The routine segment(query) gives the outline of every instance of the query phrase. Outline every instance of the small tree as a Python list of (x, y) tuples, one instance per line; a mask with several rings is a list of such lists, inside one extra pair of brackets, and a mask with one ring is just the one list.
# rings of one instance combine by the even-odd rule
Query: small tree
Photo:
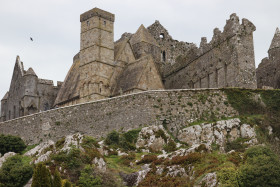
[(0, 137), (0, 153), (3, 154), (4, 154), (8, 152), (12, 152), (19, 153), (25, 149), (26, 147), (25, 143), (24, 142), (21, 138), (16, 136), (8, 135), (1, 134)]
[(52, 182), (51, 175), (49, 171), (43, 163), (39, 163), (36, 167), (33, 175), (33, 179), (31, 187), (52, 187)]
[(23, 157), (19, 155), (15, 155), (15, 156), (8, 158), (3, 164), (0, 170), (0, 187), (7, 187), (24, 186), (32, 176), (33, 170), (31, 166), (27, 163), (24, 163), (23, 161)]
[(105, 140), (105, 143), (108, 145), (118, 145), (119, 143), (119, 137), (120, 139), (119, 134), (117, 131), (113, 131), (111, 132), (107, 135), (107, 136)]
[(252, 147), (248, 149), (245, 153), (246, 162), (245, 165), (241, 166), (240, 170), (239, 171), (238, 182), (239, 180), (239, 186), (243, 187), (268, 186), (280, 186), (280, 163), (279, 159), (269, 148), (262, 146), (255, 146), (257, 147)]
[(84, 169), (81, 171), (81, 175), (79, 179), (79, 186), (82, 187), (90, 187), (97, 186), (102, 184), (102, 181), (100, 177), (96, 176), (93, 175), (93, 169), (90, 165), (86, 165)]
[(55, 170), (53, 182), (53, 187), (62, 187), (62, 180), (59, 172), (56, 168)]
[(67, 179), (63, 185), (63, 187), (72, 187), (71, 181), (70, 183)]

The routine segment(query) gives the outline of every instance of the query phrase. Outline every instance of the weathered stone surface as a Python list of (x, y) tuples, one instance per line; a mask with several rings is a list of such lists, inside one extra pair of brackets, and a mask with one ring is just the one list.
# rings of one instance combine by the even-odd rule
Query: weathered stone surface
[[(170, 135), (168, 134), (162, 125), (157, 126), (153, 125), (155, 126), (146, 127), (142, 128), (139, 134), (136, 144), (136, 148), (142, 148), (150, 150), (153, 152), (161, 152), (163, 149), (164, 145), (165, 145), (169, 142), (167, 141), (171, 141)], [(157, 136), (157, 135), (159, 131), (163, 132), (165, 137), (167, 138), (166, 143), (162, 136)]]
[(250, 139), (246, 143), (250, 145), (254, 145), (257, 144), (256, 134), (254, 129), (249, 125), (245, 124), (241, 124), (241, 121), (237, 118), (233, 118), (235, 119), (224, 120), (209, 124), (204, 124), (196, 125), (182, 129), (179, 133), (178, 138), (180, 141), (185, 142), (192, 147), (188, 150), (181, 150), (178, 155), (184, 155), (189, 153), (203, 143), (210, 149), (212, 143), (215, 143), (220, 146), (220, 150), (224, 152), (225, 144), (227, 141), (231, 142), (235, 140), (240, 137)]
[[(229, 117), (239, 115), (230, 105), (223, 104), (227, 101), (227, 95), (221, 90), (207, 89), (205, 90), (189, 90), (153, 91), (123, 96), (105, 100), (82, 104), (69, 107), (60, 108), (23, 117), (16, 120), (8, 121), (0, 124), (0, 132), (5, 134), (18, 135), (24, 139), (28, 144), (36, 144), (42, 141), (46, 141), (50, 139), (56, 141), (64, 136), (78, 132), (83, 135), (89, 135), (98, 138), (106, 135), (113, 130), (125, 130), (134, 129), (148, 125), (160, 125), (165, 124), (169, 131), (175, 135), (182, 127), (200, 119), (205, 114), (211, 115), (211, 111), (215, 113), (215, 117), (220, 118), (223, 116)], [(205, 96), (206, 102), (201, 101), (198, 96)], [(48, 124), (48, 129), (43, 128), (43, 124)]]
[(199, 184), (200, 185), (195, 185), (195, 187), (198, 187), (202, 185), (203, 183), (204, 185), (204, 187), (216, 187), (218, 184), (217, 176), (216, 172), (212, 173), (209, 173), (205, 175)]
[(18, 55), (15, 64), (9, 92), (6, 93), (4, 97), (1, 101), (1, 112), (0, 117), (1, 115), (0, 121), (4, 121), (9, 120), (23, 116), (43, 111), (49, 110), (53, 105), (59, 89), (62, 83), (58, 82), (58, 86), (54, 86), (53, 81), (49, 80), (41, 79), (37, 76), (32, 68), (30, 68), (26, 71), (23, 66), (23, 61), (22, 63)]
[(256, 71), (257, 77), (258, 88), (270, 89), (272, 88), (279, 89), (280, 87), (280, 70), (279, 66), (280, 60), (280, 32), (278, 27), (276, 30), (269, 49), (268, 52), (268, 57), (264, 58), (259, 65)]

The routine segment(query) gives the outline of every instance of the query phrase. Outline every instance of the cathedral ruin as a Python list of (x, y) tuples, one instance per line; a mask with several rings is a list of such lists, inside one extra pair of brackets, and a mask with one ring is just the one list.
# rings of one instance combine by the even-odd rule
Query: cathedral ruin
[[(100, 9), (95, 8), (84, 13), (80, 16), (81, 27), (80, 50), (74, 57), (72, 65), (64, 81), (55, 86), (51, 81), (39, 79), (32, 69), (24, 70), (22, 61), (17, 57), (10, 89), (1, 101), (1, 121), (7, 120), (53, 108), (66, 106), (98, 100), (122, 95), (150, 90), (180, 89), (215, 88), (234, 87), (249, 88), (253, 89), (257, 88), (257, 83), (254, 53), (253, 32), (257, 29), (250, 21), (244, 18), (241, 22), (236, 14), (232, 14), (226, 23), (222, 32), (216, 27), (212, 38), (209, 43), (205, 37), (201, 38), (201, 42), (199, 47), (192, 43), (180, 42), (174, 39), (158, 21), (146, 28), (142, 24), (134, 34), (124, 33), (119, 40), (114, 41), (114, 27), (115, 15)], [(280, 54), (273, 48), (270, 53)], [(279, 41), (276, 45), (279, 48)], [(266, 78), (262, 78), (263, 83)]]

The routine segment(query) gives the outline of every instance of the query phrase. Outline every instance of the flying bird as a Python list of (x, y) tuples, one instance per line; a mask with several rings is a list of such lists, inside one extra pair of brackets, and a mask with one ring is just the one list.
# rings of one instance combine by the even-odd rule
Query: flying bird
[(33, 41), (33, 39), (34, 38), (30, 37), (30, 40)]

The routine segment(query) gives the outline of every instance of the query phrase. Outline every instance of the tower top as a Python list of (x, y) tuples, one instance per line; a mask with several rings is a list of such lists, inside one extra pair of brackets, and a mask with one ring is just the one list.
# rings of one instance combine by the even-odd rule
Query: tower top
[(269, 50), (276, 48), (279, 48), (280, 46), (280, 32), (279, 28), (276, 28), (275, 34), (272, 40)]
[(100, 9), (95, 7), (95, 8), (92, 9), (80, 15), (80, 22), (82, 22), (90, 18), (95, 16), (104, 18), (104, 19), (114, 22), (115, 18), (115, 15), (111, 13)]

